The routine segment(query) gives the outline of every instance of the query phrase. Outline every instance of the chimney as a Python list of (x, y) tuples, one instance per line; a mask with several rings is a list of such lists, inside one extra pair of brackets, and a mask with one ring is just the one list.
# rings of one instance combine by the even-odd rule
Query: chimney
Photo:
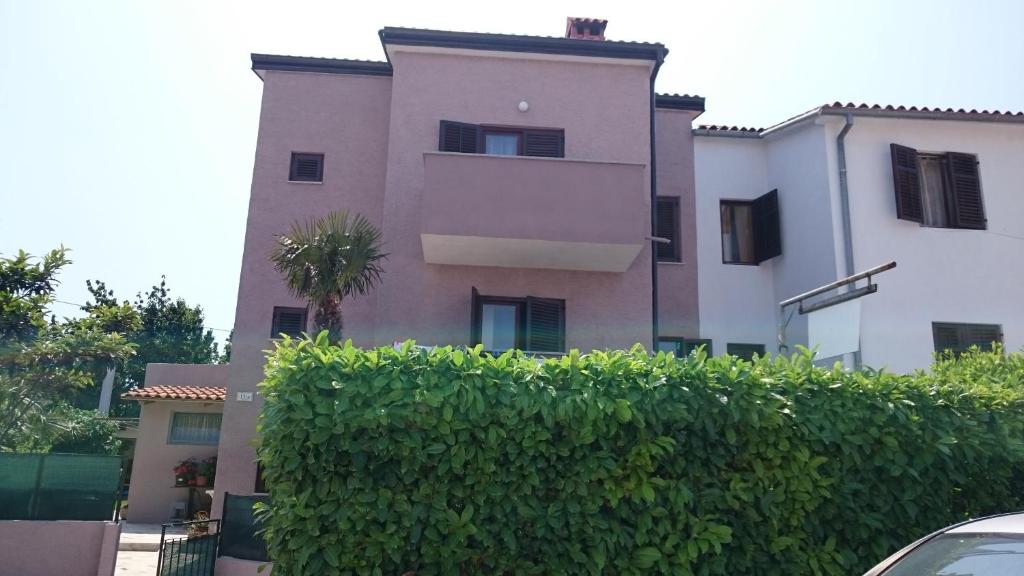
[(568, 17), (565, 37), (571, 39), (596, 40), (601, 41), (605, 40), (604, 32), (607, 25), (607, 20), (587, 18)]

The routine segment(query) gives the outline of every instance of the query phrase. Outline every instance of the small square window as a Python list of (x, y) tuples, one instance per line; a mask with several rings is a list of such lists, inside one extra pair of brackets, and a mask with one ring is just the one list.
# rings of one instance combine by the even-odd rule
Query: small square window
[(271, 338), (280, 338), (282, 334), (286, 335), (293, 338), (299, 338), (307, 328), (307, 308), (279, 307), (275, 307), (273, 311)]
[(171, 427), (168, 440), (168, 444), (216, 445), (219, 441), (219, 433), (222, 415), (218, 413), (179, 413), (175, 412), (172, 417)]
[(289, 181), (296, 182), (323, 182), (323, 171), (324, 155), (313, 153), (297, 153), (293, 152), (291, 158)]
[(727, 343), (727, 353), (745, 360), (753, 360), (754, 355), (763, 356), (765, 355), (765, 346), (761, 344), (731, 343)]
[(672, 352), (677, 357), (684, 357), (703, 345), (704, 352), (709, 356), (713, 356), (712, 347), (712, 341), (709, 339), (694, 339), (667, 337), (661, 337), (658, 342), (658, 351)]

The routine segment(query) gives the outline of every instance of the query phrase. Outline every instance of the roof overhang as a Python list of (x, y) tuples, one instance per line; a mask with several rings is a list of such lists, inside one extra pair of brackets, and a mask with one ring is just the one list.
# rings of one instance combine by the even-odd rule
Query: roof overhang
[(274, 55), (251, 53), (252, 69), (261, 79), (265, 78), (262, 73), (269, 70), (295, 72), (373, 76), (392, 76), (392, 67), (388, 62), (359, 60)]
[(650, 43), (572, 39), (551, 37), (445, 31), (391, 27), (385, 27), (379, 31), (379, 37), (387, 54), (390, 47), (409, 46), (480, 51), (521, 53), (615, 59), (639, 60), (661, 62), (669, 50), (661, 43)]
[(663, 109), (689, 111), (701, 113), (705, 112), (705, 98), (696, 95), (662, 94), (657, 94), (655, 98), (655, 105), (657, 109)]

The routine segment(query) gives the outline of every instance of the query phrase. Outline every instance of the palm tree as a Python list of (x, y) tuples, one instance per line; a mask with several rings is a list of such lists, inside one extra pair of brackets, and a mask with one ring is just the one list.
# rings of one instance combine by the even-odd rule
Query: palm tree
[(270, 257), (275, 267), (283, 276), (288, 287), (293, 294), (308, 301), (314, 309), (314, 323), (316, 331), (327, 330), (331, 342), (339, 342), (342, 334), (341, 302), (345, 298), (368, 293), (382, 277), (382, 262), (388, 255), (381, 250), (381, 232), (360, 214), (350, 216), (347, 210), (333, 211), (321, 218), (313, 218), (305, 223), (295, 222), (289, 234), (279, 236)]

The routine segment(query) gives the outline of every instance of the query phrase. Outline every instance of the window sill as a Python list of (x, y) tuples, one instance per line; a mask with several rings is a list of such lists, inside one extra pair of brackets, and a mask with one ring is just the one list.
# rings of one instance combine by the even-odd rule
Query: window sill
[(287, 183), (292, 184), (318, 185), (322, 185), (324, 181), (298, 181), (288, 180)]
[(659, 259), (658, 264), (661, 265), (678, 266), (682, 266), (687, 265), (687, 262), (681, 261), (660, 261)]

